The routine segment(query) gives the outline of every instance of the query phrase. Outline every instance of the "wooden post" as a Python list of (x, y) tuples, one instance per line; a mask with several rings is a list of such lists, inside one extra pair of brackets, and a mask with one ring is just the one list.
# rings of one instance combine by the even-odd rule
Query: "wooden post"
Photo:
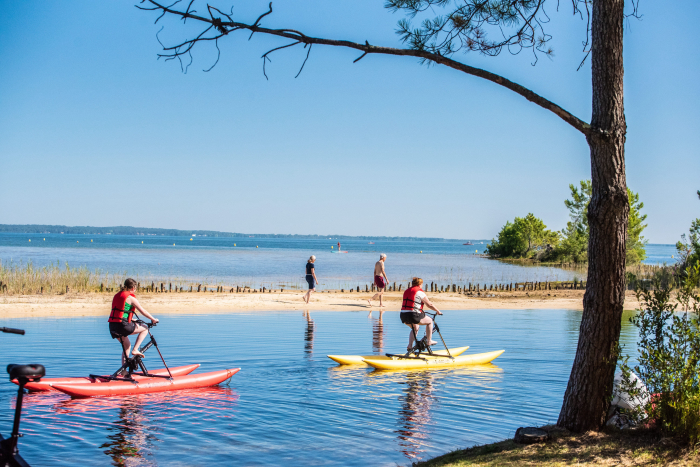
[(42, 295), (43, 293), (43, 287), (42, 285), (40, 292)]
[(69, 288), (70, 287), (66, 286), (66, 294), (70, 293), (69, 292)]
[(103, 292), (104, 288), (104, 284), (102, 282), (100, 285), (100, 292)]
[(201, 284), (199, 284), (197, 290), (197, 292), (201, 292), (201, 286), (202, 288)]
[(369, 292), (369, 285), (366, 284), (366, 292)]
[(266, 287), (263, 287), (262, 290), (263, 293), (265, 293), (266, 289)]

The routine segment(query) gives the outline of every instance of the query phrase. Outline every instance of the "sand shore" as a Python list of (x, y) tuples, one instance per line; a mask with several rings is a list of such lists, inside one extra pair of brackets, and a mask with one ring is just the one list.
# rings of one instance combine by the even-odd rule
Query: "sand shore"
[[(371, 309), (366, 301), (373, 293), (329, 291), (313, 294), (310, 304), (305, 304), (302, 299), (304, 292), (297, 289), (264, 293), (215, 293), (211, 292), (191, 293), (141, 293), (137, 295), (142, 305), (155, 316), (173, 313), (183, 314), (297, 310), (344, 311), (379, 310), (379, 301), (374, 301)], [(430, 299), (442, 310), (503, 309), (565, 309), (582, 310), (583, 290), (558, 290), (560, 291), (494, 292), (488, 296), (470, 297), (456, 293), (429, 293)], [(108, 315), (113, 293), (71, 294), (63, 295), (0, 295), (0, 318), (35, 317), (67, 317)], [(387, 292), (384, 296), (385, 311), (400, 311), (402, 292)], [(627, 292), (624, 310), (634, 310), (639, 305), (633, 292)]]

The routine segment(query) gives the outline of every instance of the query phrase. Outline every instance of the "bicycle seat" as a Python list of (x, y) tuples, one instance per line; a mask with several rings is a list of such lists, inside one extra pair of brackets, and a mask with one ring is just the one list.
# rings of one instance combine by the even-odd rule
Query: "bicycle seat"
[(45, 367), (39, 364), (25, 365), (11, 364), (7, 366), (7, 371), (10, 376), (10, 380), (23, 378), (32, 381), (36, 381), (45, 376)]

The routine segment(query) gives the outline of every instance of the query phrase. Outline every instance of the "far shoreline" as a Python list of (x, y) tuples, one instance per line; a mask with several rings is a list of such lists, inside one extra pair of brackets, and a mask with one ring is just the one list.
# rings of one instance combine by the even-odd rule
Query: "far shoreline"
[[(302, 301), (303, 290), (280, 290), (272, 292), (242, 293), (219, 292), (145, 293), (136, 294), (142, 305), (154, 315), (181, 314), (202, 314), (279, 311), (380, 311), (378, 299), (374, 301), (371, 308), (366, 301), (373, 296), (372, 292), (325, 291), (314, 293), (308, 306)], [(439, 309), (446, 311), (463, 310), (533, 310), (540, 309), (583, 310), (583, 290), (489, 292), (487, 296), (478, 297), (449, 292), (428, 294)], [(71, 293), (59, 295), (0, 295), (0, 319), (19, 318), (107, 316), (114, 293), (99, 293)], [(385, 311), (400, 311), (402, 292), (386, 292), (384, 296)], [(624, 311), (637, 309), (639, 304), (633, 291), (627, 291), (625, 299)]]

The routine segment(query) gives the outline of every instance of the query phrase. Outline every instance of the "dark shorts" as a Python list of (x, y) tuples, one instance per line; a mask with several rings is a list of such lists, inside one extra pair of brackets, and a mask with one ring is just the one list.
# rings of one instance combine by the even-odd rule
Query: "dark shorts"
[(413, 324), (420, 324), (420, 321), (426, 316), (424, 312), (419, 313), (411, 312), (401, 312), (400, 315), (401, 322), (408, 325)]
[(374, 282), (377, 288), (379, 289), (383, 289), (386, 287), (386, 283), (383, 277), (384, 276), (375, 275)]
[(134, 331), (136, 327), (136, 323), (134, 322), (129, 323), (119, 322), (109, 322), (109, 329), (111, 337), (116, 339), (127, 336), (131, 335)]
[(309, 290), (311, 290), (315, 288), (315, 283), (314, 279), (312, 275), (308, 274), (307, 276), (306, 274), (306, 280), (309, 286)]

